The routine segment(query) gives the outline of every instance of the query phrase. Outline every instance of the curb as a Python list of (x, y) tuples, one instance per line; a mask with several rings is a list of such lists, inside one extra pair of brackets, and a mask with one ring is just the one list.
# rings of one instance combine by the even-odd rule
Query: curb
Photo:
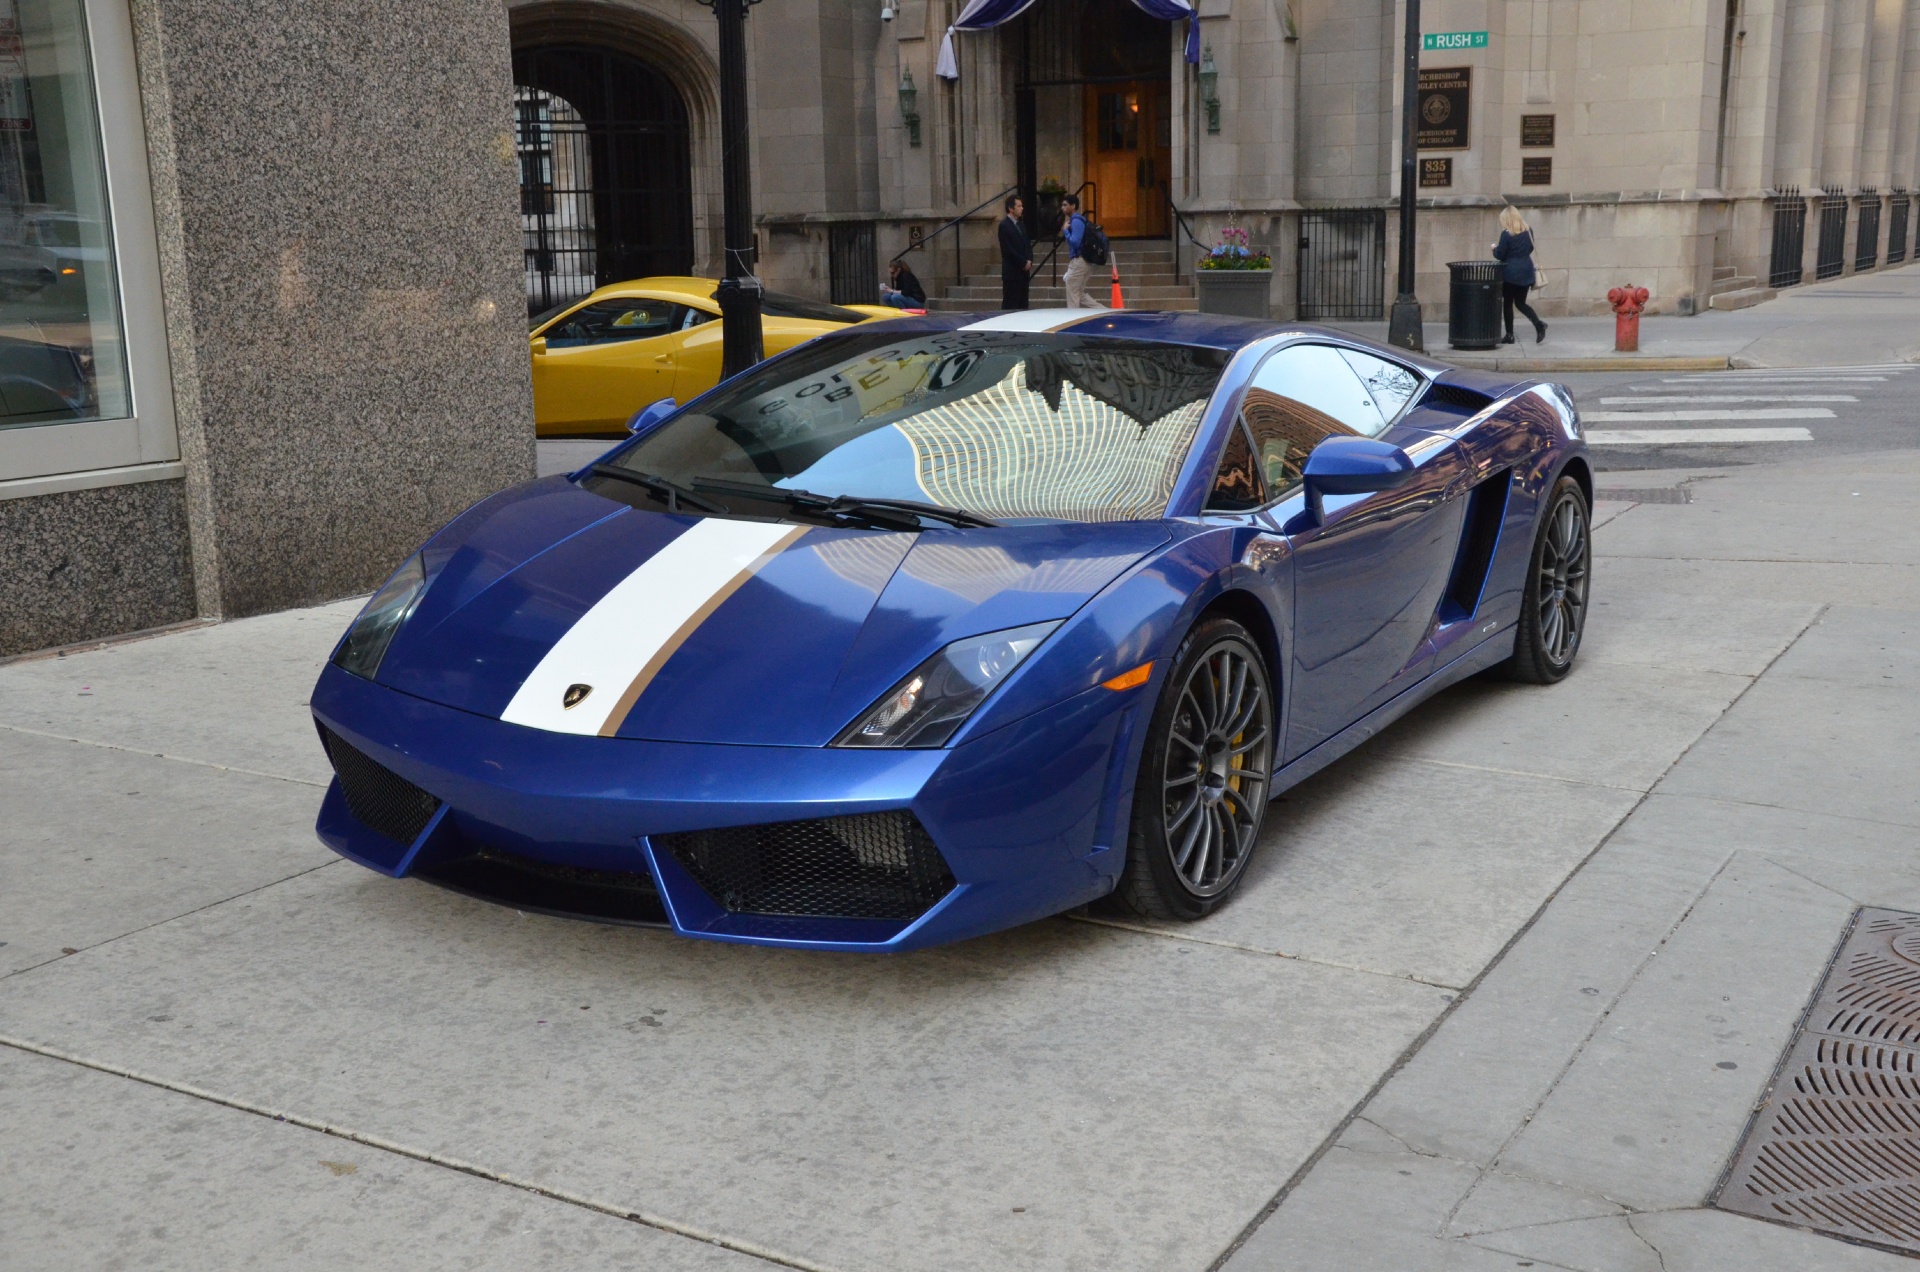
[(1732, 360), (1727, 355), (1690, 357), (1672, 356), (1617, 355), (1594, 357), (1538, 358), (1479, 358), (1441, 353), (1430, 355), (1466, 369), (1508, 372), (1534, 373), (1610, 371), (1724, 371), (1730, 369)]

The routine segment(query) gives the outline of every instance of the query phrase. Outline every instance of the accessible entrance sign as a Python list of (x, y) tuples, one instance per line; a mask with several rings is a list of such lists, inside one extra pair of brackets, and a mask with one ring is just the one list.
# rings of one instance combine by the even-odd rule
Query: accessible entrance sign
[(1484, 31), (1471, 32), (1429, 33), (1423, 35), (1423, 51), (1450, 51), (1488, 48), (1488, 33)]

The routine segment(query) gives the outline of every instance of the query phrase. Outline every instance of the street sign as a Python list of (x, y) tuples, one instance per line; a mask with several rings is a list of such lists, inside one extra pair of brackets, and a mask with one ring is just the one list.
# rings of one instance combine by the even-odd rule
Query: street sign
[(1423, 35), (1423, 51), (1448, 51), (1487, 48), (1488, 44), (1488, 33), (1484, 31), (1470, 32), (1428, 33)]

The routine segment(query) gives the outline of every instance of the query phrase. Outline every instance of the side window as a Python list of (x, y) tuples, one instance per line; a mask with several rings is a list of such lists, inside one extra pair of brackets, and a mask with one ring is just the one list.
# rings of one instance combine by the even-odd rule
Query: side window
[(1266, 502), (1261, 474), (1244, 426), (1237, 421), (1227, 442), (1206, 507), (1208, 511), (1235, 512), (1258, 508)]
[(1343, 356), (1368, 390), (1385, 421), (1390, 424), (1401, 412), (1423, 383), (1421, 377), (1405, 367), (1373, 355), (1353, 350), (1341, 350)]
[(1300, 484), (1307, 455), (1326, 437), (1340, 435), (1372, 436), (1384, 431), (1385, 423), (1373, 400), (1337, 349), (1325, 346), (1292, 346), (1271, 356), (1256, 372), (1245, 396), (1241, 413), (1251, 437), (1251, 454), (1256, 457), (1271, 499), (1282, 498)]
[(550, 348), (614, 342), (664, 335), (674, 330), (677, 306), (671, 302), (651, 299), (617, 299), (599, 302), (582, 308), (554, 325), (546, 333)]
[(678, 325), (678, 331), (690, 330), (707, 322), (716, 320), (719, 316), (691, 306), (683, 306), (681, 318)]

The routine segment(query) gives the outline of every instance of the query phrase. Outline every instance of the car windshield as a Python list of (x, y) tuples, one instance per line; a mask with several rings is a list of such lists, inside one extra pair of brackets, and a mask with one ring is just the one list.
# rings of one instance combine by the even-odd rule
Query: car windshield
[(703, 480), (764, 485), (831, 496), (913, 500), (1002, 520), (1117, 521), (1160, 518), (1227, 357), (1217, 350), (1063, 334), (936, 332), (904, 337), (877, 329), (856, 330), (803, 345), (792, 354), (740, 377), (620, 453), (612, 462), (698, 492)]

